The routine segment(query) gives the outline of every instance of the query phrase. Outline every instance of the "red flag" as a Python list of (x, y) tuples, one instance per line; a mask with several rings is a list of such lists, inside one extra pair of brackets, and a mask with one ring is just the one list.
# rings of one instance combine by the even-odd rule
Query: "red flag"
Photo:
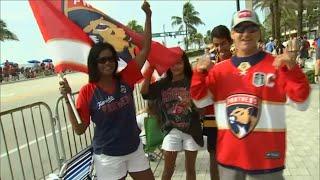
[[(32, 9), (44, 39), (53, 54), (53, 58), (56, 69), (56, 71), (60, 72), (66, 69), (70, 69), (76, 71), (87, 72), (86, 65), (88, 53), (93, 42), (108, 42), (113, 45), (118, 53), (120, 59), (127, 62), (134, 58), (134, 48), (141, 48), (142, 44), (143, 36), (135, 32), (103, 13), (81, 0), (28, 0)], [(169, 49), (157, 42), (152, 42), (151, 49), (148, 59), (149, 63), (156, 68), (160, 75), (179, 60), (183, 52), (170, 51)]]

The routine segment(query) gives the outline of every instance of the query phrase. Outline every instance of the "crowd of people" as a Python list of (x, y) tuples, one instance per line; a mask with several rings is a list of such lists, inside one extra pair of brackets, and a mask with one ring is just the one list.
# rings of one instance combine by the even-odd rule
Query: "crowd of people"
[[(270, 40), (266, 43), (265, 44), (263, 40), (258, 40), (258, 48), (260, 51), (264, 51), (275, 56), (278, 55), (283, 54), (285, 50), (287, 50), (294, 53), (296, 57), (296, 61), (300, 68), (305, 68), (307, 60), (313, 61), (314, 54), (316, 58), (314, 65), (313, 63), (312, 67), (314, 67), (314, 78), (315, 83), (319, 83), (319, 76), (320, 66), (319, 62), (320, 56), (319, 49), (319, 45), (320, 41), (318, 36), (310, 43), (310, 42), (305, 35), (297, 38), (296, 34), (291, 34), (289, 39), (288, 40), (283, 42), (283, 41), (275, 39), (274, 40), (271, 36), (268, 40)], [(209, 56), (214, 58), (217, 54), (217, 50), (215, 46), (209, 47), (209, 46), (205, 48), (205, 54), (209, 54)], [(235, 48), (233, 43), (230, 47), (231, 54), (235, 54)]]
[[(184, 151), (186, 159), (185, 163), (186, 179), (191, 180), (196, 180), (196, 166), (197, 152), (204, 144), (203, 134), (207, 136), (208, 151), (210, 156), (210, 174), (212, 180), (239, 180), (252, 179), (261, 180), (265, 179), (284, 180), (283, 171), (285, 167), (286, 141), (285, 106), (287, 101), (299, 110), (306, 110), (309, 102), (310, 86), (308, 80), (296, 61), (298, 54), (298, 49), (290, 50), (290, 44), (276, 55), (269, 53), (272, 43), (266, 45), (266, 49), (259, 47), (258, 43), (261, 38), (261, 25), (255, 12), (248, 10), (243, 10), (235, 13), (232, 18), (231, 31), (225, 26), (220, 25), (212, 29), (211, 35), (214, 53), (210, 54), (209, 48), (193, 69), (184, 51), (179, 60), (167, 70), (166, 76), (151, 84), (151, 77), (155, 68), (151, 65), (145, 74), (140, 94), (147, 100), (151, 101), (161, 130), (165, 134), (162, 145), (164, 157), (164, 169), (162, 175), (162, 180), (167, 180), (171, 179), (175, 170), (175, 165), (178, 152)], [(94, 163), (96, 171), (97, 179), (125, 179), (128, 173), (135, 180), (155, 179), (143, 150), (143, 145), (139, 136), (140, 131), (137, 124), (133, 95), (134, 84), (142, 78), (141, 69), (150, 50), (151, 40), (151, 10), (149, 4), (145, 1), (141, 7), (146, 16), (145, 22), (143, 46), (132, 62), (131, 60), (123, 71), (117, 73), (118, 59), (116, 51), (110, 43), (97, 43), (91, 48), (88, 59), (89, 82), (81, 88), (76, 103), (76, 108), (80, 116), (81, 124), (77, 122), (67, 95), (72, 92), (66, 79), (60, 82), (60, 93), (64, 95), (69, 114), (69, 118), (73, 128), (77, 134), (83, 134), (91, 122), (95, 123), (94, 139), (92, 143), (94, 151)]]
[(273, 39), (273, 37), (270, 37), (268, 42), (265, 45), (261, 40), (260, 44), (261, 42), (260, 48), (274, 55), (278, 55), (283, 53), (286, 48), (297, 52), (297, 62), (301, 68), (305, 68), (305, 62), (312, 57), (312, 54), (316, 52), (318, 45), (317, 41), (318, 37), (313, 40), (312, 44), (311, 45), (309, 40), (308, 40), (306, 35), (299, 37), (296, 36), (296, 34), (291, 34), (289, 39), (286, 41), (282, 42), (281, 40)]
[(54, 74), (54, 66), (51, 62), (47, 62), (37, 63), (33, 65), (31, 66), (33, 67), (19, 67), (19, 63), (12, 63), (7, 60), (3, 63), (3, 68), (1, 65), (0, 70), (0, 83), (5, 82), (13, 81), (17, 81), (23, 79), (29, 79), (33, 78), (46, 76)]

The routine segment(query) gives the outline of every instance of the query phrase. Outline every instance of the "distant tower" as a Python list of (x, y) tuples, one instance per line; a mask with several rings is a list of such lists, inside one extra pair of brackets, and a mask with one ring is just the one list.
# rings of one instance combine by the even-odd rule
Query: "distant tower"
[(253, 0), (245, 0), (245, 9), (253, 10)]

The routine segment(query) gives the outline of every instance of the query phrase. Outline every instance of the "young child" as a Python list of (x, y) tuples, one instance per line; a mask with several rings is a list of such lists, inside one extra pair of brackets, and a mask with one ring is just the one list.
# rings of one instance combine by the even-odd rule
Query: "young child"
[(153, 70), (151, 67), (151, 69), (142, 85), (141, 92), (145, 99), (152, 99), (156, 100), (162, 115), (161, 122), (162, 129), (166, 134), (163, 141), (162, 148), (164, 152), (164, 156), (165, 164), (162, 176), (162, 180), (170, 180), (174, 172), (176, 158), (178, 152), (184, 150), (186, 158), (186, 172), (187, 179), (196, 179), (195, 167), (195, 163), (197, 155), (197, 152), (202, 145), (203, 147), (203, 139), (199, 116), (193, 103), (192, 103), (189, 91), (192, 71), (188, 58), (184, 52), (180, 61), (169, 69), (166, 77), (150, 85), (150, 81)]

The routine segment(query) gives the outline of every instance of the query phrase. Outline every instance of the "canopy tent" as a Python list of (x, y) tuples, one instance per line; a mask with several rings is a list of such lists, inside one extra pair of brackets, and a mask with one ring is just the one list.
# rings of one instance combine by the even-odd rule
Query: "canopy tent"
[(45, 59), (41, 61), (44, 62), (48, 62), (46, 63), (52, 62), (52, 59)]
[(40, 63), (40, 61), (36, 60), (30, 60), (26, 62), (30, 63)]

